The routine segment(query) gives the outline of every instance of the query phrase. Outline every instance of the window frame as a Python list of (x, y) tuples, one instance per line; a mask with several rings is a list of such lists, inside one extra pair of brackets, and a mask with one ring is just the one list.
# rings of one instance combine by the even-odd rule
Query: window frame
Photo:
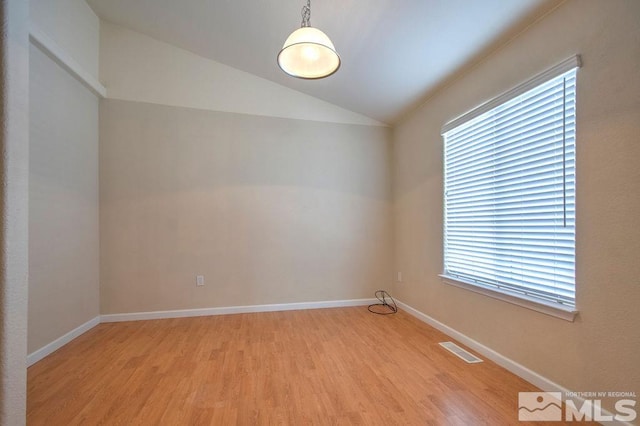
[[(490, 286), (486, 286), (459, 278), (446, 275), (443, 262), (443, 273), (439, 275), (443, 283), (467, 290), (530, 309), (572, 322), (578, 313), (577, 307), (573, 307), (549, 302), (514, 291)], [(454, 129), (545, 83), (570, 71), (582, 67), (580, 55), (574, 55), (553, 67), (537, 75), (523, 83), (445, 124), (442, 128), (443, 144), (445, 134)], [(447, 151), (443, 151), (443, 179), (447, 179), (444, 171), (447, 167), (445, 155)], [(447, 216), (446, 207), (446, 200), (443, 199), (443, 218), (445, 221)], [(445, 229), (443, 225), (443, 261), (446, 247), (444, 238)], [(574, 282), (576, 290), (578, 285)]]

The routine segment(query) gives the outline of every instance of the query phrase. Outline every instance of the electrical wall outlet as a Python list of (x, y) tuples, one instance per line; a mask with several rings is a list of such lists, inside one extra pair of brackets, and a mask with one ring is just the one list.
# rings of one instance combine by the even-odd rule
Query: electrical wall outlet
[(402, 272), (397, 272), (397, 282), (402, 282)]
[(197, 275), (196, 280), (196, 285), (199, 286), (204, 286), (204, 276), (202, 275)]

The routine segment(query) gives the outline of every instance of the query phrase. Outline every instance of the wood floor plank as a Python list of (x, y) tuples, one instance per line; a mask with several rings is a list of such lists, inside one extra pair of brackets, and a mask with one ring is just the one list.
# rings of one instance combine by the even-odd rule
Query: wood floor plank
[(535, 387), (493, 363), (467, 364), (437, 344), (450, 338), (401, 311), (396, 315), (380, 316), (372, 314), (362, 307), (231, 315), (101, 324), (28, 369), (28, 425), (260, 425), (264, 424), (285, 425), (394, 425), (509, 425), (518, 423), (517, 396), (520, 391), (538, 391)]

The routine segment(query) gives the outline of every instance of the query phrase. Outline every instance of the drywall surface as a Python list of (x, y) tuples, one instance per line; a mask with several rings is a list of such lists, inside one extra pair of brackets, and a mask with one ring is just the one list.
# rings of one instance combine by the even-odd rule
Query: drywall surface
[[(388, 130), (383, 127), (327, 123), (192, 109), (107, 99), (100, 105), (100, 172), (101, 314), (213, 307), (349, 299), (371, 297), (376, 289), (390, 281), (391, 245), (389, 142)], [(205, 286), (196, 287), (196, 275), (205, 275)]]
[[(640, 396), (640, 369), (637, 362), (640, 349), (640, 214), (640, 142), (640, 1), (626, 0), (605, 2), (597, 0), (569, 0), (435, 96), (410, 115), (394, 130), (393, 177), (396, 270), (403, 273), (403, 282), (395, 284), (395, 294), (400, 300), (555, 382), (573, 391), (634, 391)], [(581, 54), (584, 64), (577, 76), (577, 221), (576, 276), (578, 319), (572, 323), (445, 284), (437, 276), (442, 272), (443, 192), (443, 142), (439, 131), (445, 123), (575, 54)], [(611, 409), (612, 399), (603, 402)]]
[(107, 87), (108, 98), (219, 111), (278, 117), (342, 123), (382, 126), (380, 122), (302, 93), (168, 44), (102, 20), (100, 42), (100, 80)]
[(99, 314), (98, 134), (98, 98), (80, 83), (35, 47), (30, 47), (30, 118), (29, 251), (30, 258), (29, 277), (29, 331), (28, 348), (30, 353), (49, 343)]
[[(30, 71), (29, 146), (30, 150), (29, 215), (29, 297), (28, 350), (31, 354), (99, 314), (98, 136), (98, 100), (94, 94), (32, 43), (29, 51)], [(99, 54), (99, 20), (84, 0), (33, 0), (29, 2), (31, 26), (53, 41), (58, 48), (89, 74), (97, 78)]]

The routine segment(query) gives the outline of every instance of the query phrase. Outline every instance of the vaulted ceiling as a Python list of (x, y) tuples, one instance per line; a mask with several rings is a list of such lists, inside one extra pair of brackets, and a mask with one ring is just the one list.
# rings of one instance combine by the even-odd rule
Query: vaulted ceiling
[(561, 0), (313, 0), (311, 6), (311, 24), (329, 35), (342, 59), (342, 66), (336, 74), (325, 79), (309, 81), (288, 77), (277, 67), (276, 56), (287, 36), (300, 25), (302, 0), (86, 0), (95, 12), (102, 18), (181, 48), (316, 97), (383, 122), (391, 124), (464, 69), (477, 61), (558, 4)]

